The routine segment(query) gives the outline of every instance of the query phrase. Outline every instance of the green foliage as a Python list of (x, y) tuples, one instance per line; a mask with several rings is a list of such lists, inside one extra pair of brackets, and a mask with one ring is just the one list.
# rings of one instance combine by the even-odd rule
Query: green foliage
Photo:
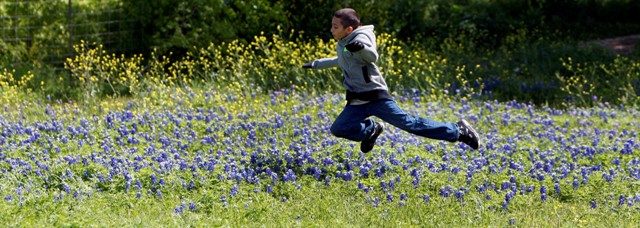
[[(101, 43), (108, 47), (108, 51), (122, 51), (120, 44), (124, 44), (123, 36), (126, 36), (119, 25), (126, 22), (118, 12), (118, 0), (100, 1), (72, 1), (70, 6), (67, 1), (42, 1), (14, 2), (7, 2), (0, 5), (0, 14), (7, 16), (3, 18), (2, 32), (0, 38), (8, 45), (24, 50), (17, 52), (13, 52), (15, 58), (14, 63), (20, 63), (24, 61), (46, 63), (61, 67), (63, 60), (72, 53), (71, 47), (73, 43), (78, 43), (82, 40)], [(5, 45), (0, 45), (0, 52), (4, 51)]]
[[(388, 34), (383, 33), (378, 36), (379, 65), (392, 92), (401, 92), (406, 89), (413, 89), (429, 95), (433, 99), (443, 99), (452, 95), (463, 98), (487, 98), (505, 101), (512, 100), (557, 106), (577, 105), (582, 106), (595, 105), (594, 101), (618, 104), (632, 104), (640, 102), (637, 95), (640, 91), (640, 66), (630, 57), (610, 55), (606, 50), (593, 46), (581, 47), (577, 44), (573, 45), (542, 40), (529, 43), (515, 42), (511, 48), (504, 47), (490, 53), (472, 54), (465, 45), (452, 42), (443, 45), (447, 55), (429, 54), (419, 46), (410, 46)], [(228, 43), (212, 44), (195, 52), (187, 52), (185, 57), (171, 60), (168, 56), (155, 55), (147, 61), (140, 56), (128, 57), (105, 54), (100, 47), (80, 46), (75, 58), (68, 61), (67, 66), (72, 72), (72, 78), (81, 82), (78, 88), (86, 101), (109, 95), (139, 94), (149, 88), (159, 86), (160, 90), (177, 86), (207, 85), (220, 90), (233, 91), (274, 91), (286, 88), (302, 91), (323, 92), (342, 92), (341, 74), (337, 69), (319, 70), (309, 70), (301, 68), (303, 63), (316, 59), (334, 56), (335, 41), (327, 43), (318, 38), (310, 42), (300, 38), (272, 35), (271, 37), (257, 36), (248, 45), (238, 39)], [(512, 37), (516, 41), (522, 37)]]
[(162, 0), (158, 1), (135, 0), (131, 1), (123, 1), (122, 5), (126, 16), (135, 22), (130, 24), (131, 29), (135, 31), (134, 37), (138, 37), (142, 39), (132, 40), (140, 47), (142, 52), (147, 53), (155, 49), (166, 56), (172, 51), (179, 56), (183, 56), (189, 50), (208, 46), (212, 42), (229, 41), (239, 38), (249, 38), (263, 31), (275, 30), (276, 25), (283, 23), (287, 20), (285, 13), (282, 9), (284, 2), (273, 2), (265, 0), (239, 1), (225, 1), (221, 0), (211, 1), (205, 0), (185, 1)]
[(175, 2), (171, 0), (151, 1), (123, 1), (126, 17), (133, 20), (131, 29), (135, 31), (140, 46), (147, 53), (155, 47), (165, 54), (171, 51), (182, 56), (188, 51), (207, 46), (209, 42), (218, 43), (223, 41), (228, 42), (235, 39), (248, 40), (264, 32), (268, 35), (275, 33), (275, 29), (278, 25), (285, 31), (294, 31), (301, 34), (304, 39), (322, 38), (326, 41), (331, 38), (329, 31), (329, 22), (334, 11), (340, 8), (349, 7), (356, 9), (361, 16), (362, 23), (375, 25), (378, 31), (397, 35), (403, 41), (411, 40), (425, 45), (428, 49), (437, 50), (442, 42), (464, 42), (473, 48), (481, 48), (480, 53), (486, 48), (496, 48), (510, 42), (509, 37), (525, 32), (533, 38), (544, 37), (582, 39), (632, 34), (640, 29), (640, 23), (634, 19), (635, 13), (640, 10), (640, 4), (626, 0), (606, 0), (583, 1), (575, 0), (555, 1), (533, 0), (503, 0), (497, 1), (475, 0), (430, 0), (426, 1), (416, 0), (382, 1), (351, 0), (347, 1), (338, 0), (273, 2), (261, 0), (239, 1), (203, 1)]
[(561, 90), (571, 104), (584, 105), (594, 105), (599, 102), (604, 101), (610, 102), (618, 104), (639, 103), (640, 89), (640, 63), (632, 59), (618, 56), (610, 62), (596, 62), (576, 63), (570, 58), (561, 60), (566, 70), (564, 74), (560, 73), (556, 74), (562, 85)]
[[(631, 32), (637, 23), (628, 16), (638, 7), (636, 3), (621, 1), (455, 1), (434, 0), (426, 1), (404, 0), (394, 2), (384, 1), (315, 1), (271, 2), (262, 0), (242, 1), (192, 1), (176, 3), (170, 0), (154, 1), (112, 1), (104, 2), (82, 1), (73, 3), (74, 12), (110, 9), (123, 9), (114, 11), (117, 17), (127, 18), (128, 27), (90, 23), (105, 19), (79, 15), (73, 19), (75, 24), (87, 19), (87, 26), (74, 26), (74, 34), (110, 32), (114, 29), (124, 29), (135, 33), (132, 37), (121, 36), (119, 42), (111, 42), (100, 37), (88, 37), (86, 51), (100, 45), (100, 51), (91, 53), (97, 68), (74, 68), (75, 57), (66, 62), (71, 73), (59, 70), (60, 65), (43, 64), (46, 56), (57, 55), (86, 57), (87, 51), (68, 53), (64, 15), (65, 5), (59, 2), (47, 5), (40, 1), (28, 4), (2, 5), (2, 13), (44, 15), (56, 12), (61, 16), (49, 22), (42, 20), (9, 20), (8, 27), (22, 28), (31, 26), (47, 28), (33, 31), (37, 42), (0, 42), (0, 61), (4, 67), (15, 71), (17, 77), (31, 73), (36, 77), (25, 86), (53, 99), (82, 99), (133, 94), (154, 86), (195, 85), (215, 84), (216, 88), (238, 89), (255, 86), (267, 91), (295, 87), (300, 90), (342, 91), (338, 70), (310, 71), (301, 69), (300, 64), (313, 59), (334, 56), (333, 41), (329, 39), (328, 22), (336, 8), (354, 7), (361, 13), (363, 24), (374, 24), (380, 37), (380, 66), (392, 90), (417, 89), (436, 97), (454, 94), (469, 97), (529, 101), (539, 104), (560, 104), (590, 105), (594, 96), (612, 103), (635, 103), (640, 85), (633, 60), (637, 58), (637, 52), (627, 57), (611, 55), (602, 49), (583, 45), (565, 37), (588, 38), (609, 34), (598, 29), (614, 23), (627, 26)], [(89, 90), (78, 75), (91, 75), (102, 79)], [(141, 69), (136, 72), (125, 72), (128, 67), (115, 67), (119, 64), (130, 64), (136, 58), (141, 60), (132, 64)], [(110, 61), (121, 61), (107, 70), (99, 70), (105, 57)], [(43, 48), (45, 43), (65, 47), (55, 53)], [(141, 52), (130, 52), (125, 56), (110, 56), (117, 50), (136, 50)], [(558, 9), (574, 9), (565, 16)], [(602, 76), (621, 78), (614, 83)], [(604, 15), (612, 15), (615, 19), (604, 19)], [(15, 34), (29, 34), (25, 29)], [(13, 34), (3, 33), (3, 40)], [(577, 23), (560, 23), (563, 19)], [(125, 80), (115, 72), (127, 75)], [(608, 8), (621, 8), (616, 13)], [(119, 44), (130, 48), (115, 48)], [(95, 17), (109, 17), (98, 13)], [(82, 44), (78, 38), (73, 44)], [(578, 86), (577, 77), (583, 78)]]

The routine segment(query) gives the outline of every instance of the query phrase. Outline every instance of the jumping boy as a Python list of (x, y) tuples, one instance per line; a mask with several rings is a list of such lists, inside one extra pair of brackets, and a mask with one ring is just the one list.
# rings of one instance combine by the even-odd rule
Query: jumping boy
[(384, 125), (373, 120), (370, 116), (375, 116), (388, 123), (410, 133), (428, 138), (453, 142), (460, 141), (474, 149), (478, 149), (478, 134), (468, 122), (463, 120), (456, 123), (450, 122), (439, 122), (424, 118), (412, 116), (403, 111), (392, 98), (385, 81), (375, 63), (378, 59), (378, 54), (376, 48), (376, 37), (373, 32), (374, 27), (370, 25), (360, 26), (360, 18), (354, 9), (344, 8), (335, 12), (332, 19), (331, 33), (337, 41), (337, 57), (319, 59), (304, 64), (303, 68), (321, 69), (339, 66), (344, 74), (343, 84), (346, 88), (346, 96), (347, 104), (332, 125), (330, 131), (335, 136), (361, 142), (361, 151), (366, 153), (372, 150), (378, 137), (384, 129)]

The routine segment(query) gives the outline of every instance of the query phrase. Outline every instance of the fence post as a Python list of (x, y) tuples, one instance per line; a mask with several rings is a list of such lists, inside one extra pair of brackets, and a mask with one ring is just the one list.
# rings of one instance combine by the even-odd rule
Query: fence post
[(72, 24), (73, 26), (72, 9), (72, 0), (68, 0), (68, 20), (69, 38), (69, 58), (72, 58), (73, 54), (73, 29)]

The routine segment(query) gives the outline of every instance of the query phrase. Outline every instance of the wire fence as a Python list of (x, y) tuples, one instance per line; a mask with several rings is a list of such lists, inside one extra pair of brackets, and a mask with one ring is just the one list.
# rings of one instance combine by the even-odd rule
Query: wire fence
[(129, 45), (132, 34), (129, 24), (134, 22), (124, 18), (120, 0), (103, 0), (99, 1), (91, 0), (18, 0), (8, 1), (0, 1), (0, 54), (5, 56), (0, 58), (5, 66), (16, 68), (38, 62), (53, 66), (57, 70), (63, 69), (63, 64), (66, 58), (74, 57), (73, 45), (83, 40), (87, 43), (102, 44), (105, 50), (115, 53), (126, 53), (135, 49)]

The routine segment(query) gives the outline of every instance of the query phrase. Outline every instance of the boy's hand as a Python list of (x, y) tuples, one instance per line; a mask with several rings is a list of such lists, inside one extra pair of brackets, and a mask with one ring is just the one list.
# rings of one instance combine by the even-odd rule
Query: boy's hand
[(301, 67), (306, 68), (312, 68), (313, 66), (313, 62), (309, 62), (302, 65), (304, 66)]
[(361, 43), (357, 41), (346, 45), (345, 47), (348, 51), (352, 52), (356, 52), (362, 50), (364, 48), (364, 44)]

